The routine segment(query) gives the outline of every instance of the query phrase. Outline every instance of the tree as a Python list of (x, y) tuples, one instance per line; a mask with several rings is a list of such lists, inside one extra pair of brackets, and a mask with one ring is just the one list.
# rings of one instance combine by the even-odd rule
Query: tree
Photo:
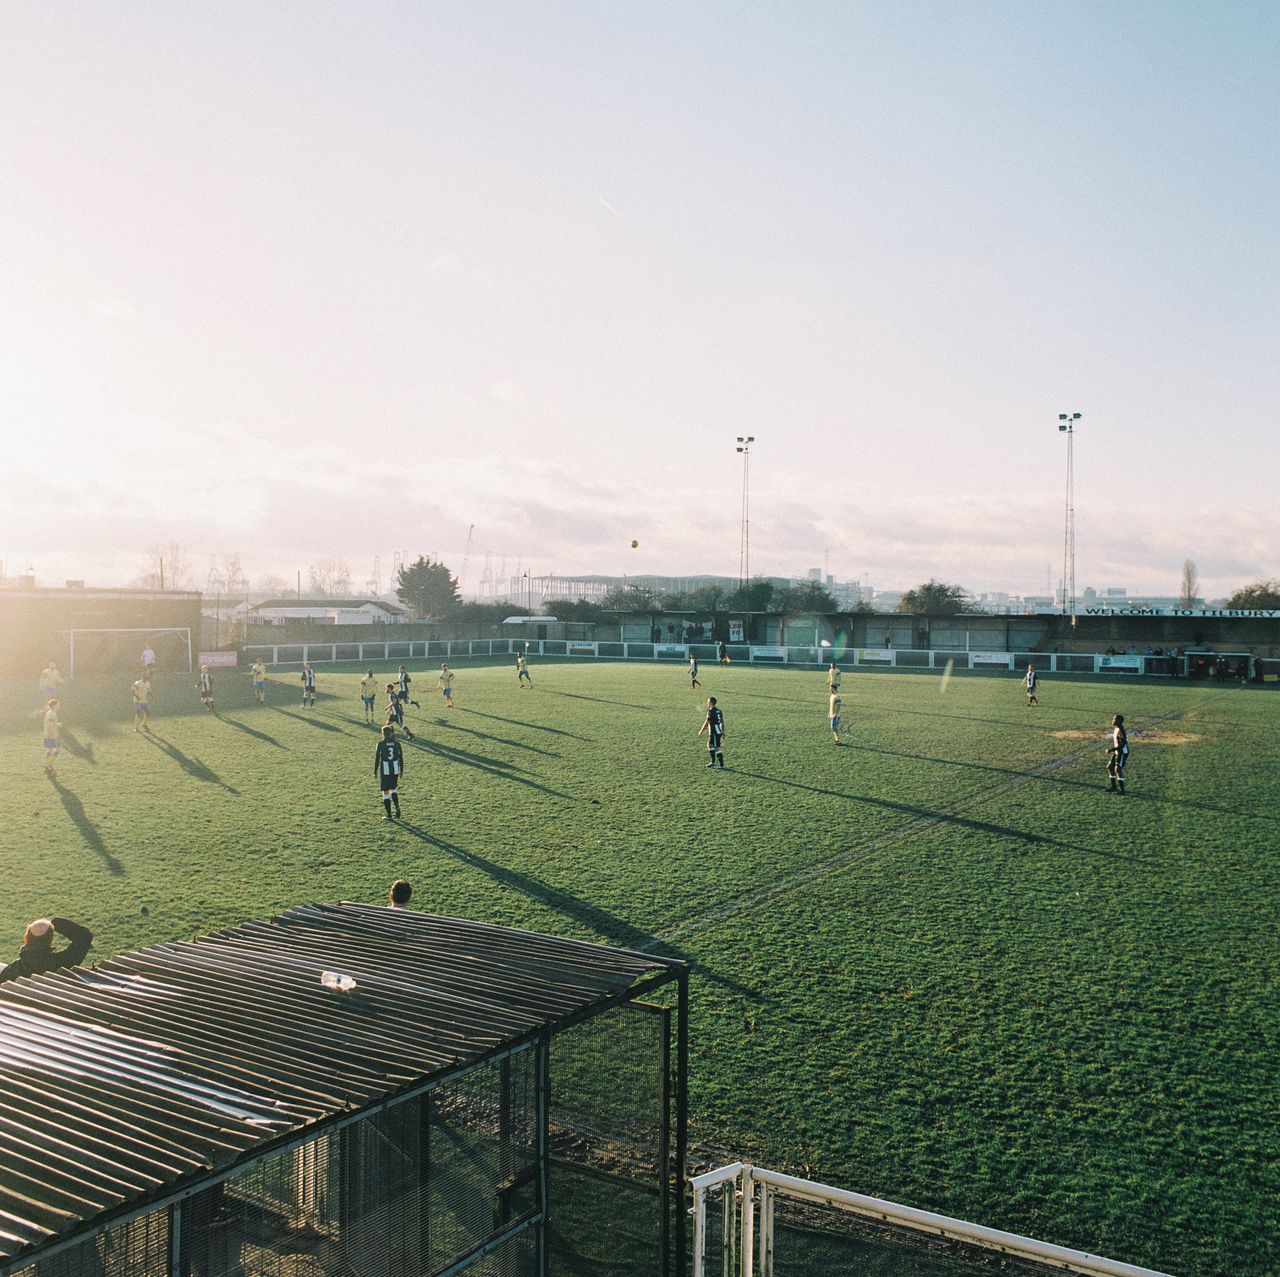
[(249, 585), (238, 550), (223, 554), (220, 564), (211, 559), (206, 588), (207, 592), (228, 595), (247, 593)]
[(284, 577), (277, 573), (267, 573), (260, 578), (258, 585), (259, 590), (273, 597), (281, 595), (290, 590), (290, 582)]
[(1280, 609), (1280, 578), (1272, 580), (1265, 580), (1254, 583), (1238, 590), (1228, 598), (1226, 606), (1231, 609), (1254, 610)]
[(837, 604), (835, 598), (820, 582), (810, 579), (798, 582), (775, 592), (772, 604), (773, 610), (785, 613), (809, 613), (828, 614), (837, 611)]
[(582, 598), (575, 600), (564, 598), (558, 598), (546, 604), (560, 620), (579, 622), (594, 622), (599, 620), (603, 614), (604, 610), (600, 603)]
[(607, 592), (601, 602), (602, 611), (639, 611), (654, 612), (661, 611), (662, 604), (658, 595), (650, 588), (636, 585), (612, 586)]
[(967, 592), (961, 587), (931, 579), (927, 582), (904, 593), (899, 607), (900, 611), (923, 615), (946, 616), (958, 614), (963, 611), (968, 602)]
[(351, 591), (351, 575), (349, 567), (345, 561), (331, 556), (326, 556), (317, 560), (314, 566), (309, 567), (309, 573), (311, 592), (322, 597), (347, 596)]
[(1199, 582), (1197, 569), (1194, 561), (1188, 558), (1184, 560), (1182, 569), (1180, 591), (1180, 604), (1182, 608), (1189, 609), (1193, 607), (1197, 600), (1199, 589)]
[(400, 601), (410, 608), (417, 619), (445, 616), (455, 609), (460, 599), (457, 580), (443, 563), (434, 561), (421, 554), (414, 563), (403, 566), (399, 569), (395, 592)]
[(747, 583), (745, 587), (740, 586), (730, 597), (727, 602), (727, 610), (734, 611), (765, 613), (775, 610), (774, 601), (775, 587), (771, 581), (762, 577), (756, 577)]
[(191, 565), (185, 550), (178, 542), (171, 541), (165, 545), (153, 547), (147, 554), (145, 568), (137, 583), (143, 588), (157, 590), (182, 590), (187, 588)]

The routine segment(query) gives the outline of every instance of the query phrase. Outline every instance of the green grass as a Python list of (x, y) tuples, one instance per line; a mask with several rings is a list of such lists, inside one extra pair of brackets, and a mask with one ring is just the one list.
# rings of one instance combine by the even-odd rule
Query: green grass
[[(1280, 698), (1271, 690), (1045, 679), (1039, 708), (1029, 708), (1015, 679), (881, 675), (845, 675), (846, 748), (831, 745), (822, 673), (704, 666), (705, 691), (692, 693), (682, 666), (537, 664), (527, 692), (506, 664), (461, 669), (452, 712), (419, 674), (400, 825), (383, 823), (372, 768), (374, 732), (363, 725), (355, 674), (321, 670), (318, 708), (303, 712), (295, 674), (276, 676), (265, 708), (253, 705), (247, 672), (217, 672), (219, 717), (200, 711), (190, 677), (159, 678), (153, 740), (133, 734), (127, 680), (76, 682), (64, 695), (65, 751), (54, 786), (42, 774), (36, 687), (0, 684), (0, 936), (16, 938), (30, 917), (57, 911), (83, 920), (97, 932), (96, 955), (191, 935), (314, 899), (379, 899), (394, 876), (410, 877), (421, 908), (683, 955), (693, 963), (692, 1096), (694, 1139), (831, 1182), (1182, 1274), (1273, 1274), (1280, 1230), (1280, 950), (1275, 847), (1280, 843)], [(1106, 795), (1102, 734), (1117, 709), (1135, 730), (1128, 797)], [(729, 771), (708, 773), (698, 731), (706, 692), (721, 696)], [(1193, 735), (1185, 744), (1154, 744), (1142, 727)]]

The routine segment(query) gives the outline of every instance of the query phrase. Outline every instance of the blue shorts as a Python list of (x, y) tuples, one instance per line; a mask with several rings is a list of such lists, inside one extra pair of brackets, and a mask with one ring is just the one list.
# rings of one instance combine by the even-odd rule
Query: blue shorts
[(56, 686), (52, 685), (43, 685), (42, 690), (43, 693), (46, 698), (51, 698), (56, 696), (58, 690)]
[(441, 689), (441, 693), (445, 698), (450, 698), (452, 690), (451, 686), (446, 686)]
[(371, 708), (374, 706), (375, 698), (374, 696), (362, 696), (361, 698), (363, 703), (367, 708)]
[(830, 727), (833, 732), (839, 730), (840, 724), (840, 716), (836, 716), (829, 719)]
[(60, 752), (61, 746), (60, 738), (44, 738), (43, 742), (43, 746), (46, 752), (51, 752), (55, 753)]
[(257, 690), (265, 690), (266, 684), (266, 680), (254, 680), (254, 688)]
[(149, 702), (134, 701), (134, 708), (135, 714), (149, 713)]

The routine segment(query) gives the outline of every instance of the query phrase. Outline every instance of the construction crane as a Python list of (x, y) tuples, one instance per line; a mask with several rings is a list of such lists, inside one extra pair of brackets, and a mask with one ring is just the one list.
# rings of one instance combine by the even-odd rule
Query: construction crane
[(459, 596), (465, 599), (467, 587), (469, 567), (473, 546), (475, 526), (473, 522), (469, 527), (461, 570), (459, 574)]
[(479, 594), (481, 598), (492, 598), (494, 591), (494, 587), (491, 558), (491, 552), (485, 551), (484, 565), (479, 584)]
[(380, 595), (382, 591), (382, 584), (380, 566), (380, 556), (375, 556), (373, 567), (372, 571), (366, 583), (366, 587), (372, 596), (376, 597)]

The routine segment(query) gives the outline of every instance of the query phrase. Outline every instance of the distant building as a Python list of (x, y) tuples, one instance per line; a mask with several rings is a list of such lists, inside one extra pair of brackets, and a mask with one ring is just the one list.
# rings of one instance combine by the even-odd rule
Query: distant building
[(251, 624), (285, 625), (291, 623), (346, 625), (407, 622), (410, 618), (406, 608), (373, 598), (293, 598), (269, 599), (257, 604), (241, 605), (237, 610)]

